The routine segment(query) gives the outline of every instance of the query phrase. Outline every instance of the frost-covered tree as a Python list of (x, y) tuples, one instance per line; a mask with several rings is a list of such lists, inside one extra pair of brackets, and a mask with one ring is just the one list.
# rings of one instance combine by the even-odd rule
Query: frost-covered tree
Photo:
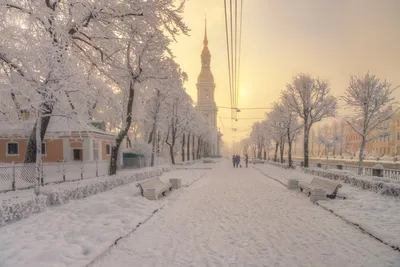
[[(119, 146), (131, 127), (135, 105), (135, 92), (144, 90), (146, 81), (160, 78), (158, 74), (163, 70), (167, 57), (172, 58), (168, 45), (180, 33), (188, 34), (188, 29), (181, 19), (185, 1), (165, 0), (167, 1), (150, 0), (146, 1), (132, 0), (111, 1), (103, 0), (94, 1), (90, 0), (75, 1), (63, 0), (0, 0), (0, 13), (2, 17), (0, 28), (2, 39), (0, 47), (0, 62), (4, 67), (1, 79), (10, 81), (10, 74), (13, 80), (10, 98), (15, 99), (13, 109), (21, 109), (29, 103), (34, 103), (43, 114), (40, 127), (41, 137), (43, 140), (51, 115), (65, 115), (64, 107), (54, 107), (53, 103), (69, 105), (68, 110), (74, 114), (86, 109), (87, 121), (103, 112), (112, 114), (114, 119), (108, 125), (110, 129), (119, 131), (112, 153), (110, 164), (110, 175), (115, 173)], [(100, 106), (98, 100), (103, 98), (96, 88), (83, 86), (84, 90), (78, 90), (73, 83), (84, 82), (84, 78), (71, 76), (74, 72), (87, 75), (93, 67), (95, 78), (111, 87), (114, 95), (108, 95), (113, 105)], [(36, 145), (36, 122), (28, 142), (28, 151), (25, 158), (26, 163), (34, 161), (36, 156)], [(10, 104), (5, 105), (1, 99), (1, 112), (5, 114), (3, 106), (9, 108)], [(38, 95), (42, 98), (40, 102), (31, 100)], [(78, 96), (82, 92), (91, 97)], [(4, 117), (12, 118), (7, 113)], [(110, 104), (109, 100), (102, 104)]]
[(274, 161), (277, 161), (277, 153), (279, 148), (280, 156), (280, 162), (283, 163), (284, 159), (283, 157), (284, 153), (284, 147), (287, 140), (286, 137), (285, 125), (283, 119), (284, 114), (283, 113), (283, 109), (279, 109), (280, 105), (276, 103), (274, 103), (273, 108), (270, 112), (267, 113), (267, 117), (269, 124), (269, 129), (272, 138), (275, 143), (275, 150)]
[(263, 130), (261, 122), (256, 122), (252, 125), (252, 129), (250, 135), (250, 139), (253, 144), (256, 147), (257, 153), (256, 157), (259, 159), (263, 158), (262, 157), (262, 150), (264, 141), (264, 137)]
[[(81, 78), (71, 77), (71, 71), (84, 72), (81, 68), (84, 63), (76, 61), (84, 59), (88, 63), (96, 65), (107, 57), (108, 53), (115, 52), (105, 49), (114, 47), (110, 43), (116, 44), (116, 35), (122, 20), (143, 16), (143, 3), (130, 1), (128, 6), (128, 0), (113, 2), (102, 0), (94, 2), (90, 0), (84, 0), (73, 3), (67, 0), (40, 0), (36, 1), (24, 0), (0, 0), (0, 11), (2, 18), (0, 28), (4, 37), (1, 49), (1, 63), (7, 67), (10, 71), (16, 73), (15, 80), (19, 74), (19, 81), (27, 82), (33, 88), (37, 88), (39, 81), (40, 90), (35, 92), (41, 97), (38, 110), (45, 112), (41, 118), (40, 135), (42, 141), (54, 110), (54, 103), (60, 103), (57, 94), (64, 94), (66, 99), (65, 103), (69, 104), (71, 109), (81, 108), (87, 105), (75, 105), (71, 91), (78, 92), (67, 81), (81, 81)], [(29, 137), (27, 152), (24, 159), (27, 164), (36, 160), (36, 122)], [(14, 87), (14, 90), (21, 91), (20, 87)], [(60, 107), (57, 112), (64, 112)], [(54, 87), (60, 87), (55, 92)], [(38, 60), (32, 60), (35, 56)], [(70, 64), (72, 57), (74, 62)], [(31, 76), (38, 76), (38, 79)]]
[(269, 123), (267, 120), (263, 120), (261, 123), (262, 130), (263, 136), (263, 146), (264, 152), (263, 159), (266, 160), (267, 160), (267, 156), (269, 159), (269, 154), (271, 142), (271, 134), (269, 130), (268, 132), (269, 127)]
[(389, 121), (392, 117), (394, 113), (392, 106), (394, 99), (391, 94), (399, 87), (392, 87), (386, 80), (382, 81), (374, 75), (368, 73), (361, 77), (351, 76), (349, 85), (343, 97), (347, 107), (351, 109), (351, 115), (345, 119), (345, 121), (361, 139), (361, 143), (359, 157), (358, 174), (362, 174), (362, 168), (365, 146), (371, 140), (389, 135)]
[(148, 135), (147, 139), (147, 143), (152, 145), (151, 162), (151, 166), (154, 166), (154, 161), (156, 150), (156, 138), (158, 133), (161, 129), (160, 130), (163, 121), (167, 120), (166, 105), (166, 98), (167, 96), (163, 89), (155, 88), (150, 97), (146, 99), (143, 106), (145, 110), (144, 116), (150, 125), (151, 129)]
[(175, 147), (177, 140), (181, 138), (184, 133), (191, 127), (195, 120), (195, 114), (193, 110), (192, 100), (181, 86), (175, 89), (174, 95), (172, 93), (169, 105), (168, 118), (169, 123), (168, 124), (167, 135), (165, 139), (165, 143), (169, 146), (171, 160), (172, 164), (175, 164)]
[(300, 74), (292, 78), (293, 79), (292, 83), (287, 85), (286, 90), (282, 92), (281, 98), (284, 103), (289, 109), (297, 114), (303, 120), (304, 134), (304, 166), (308, 168), (309, 162), (309, 135), (312, 125), (316, 122), (320, 121), (324, 118), (334, 116), (337, 108), (337, 101), (335, 97), (330, 94), (330, 87), (327, 81), (312, 78), (309, 74)]
[(273, 110), (275, 110), (277, 114), (279, 114), (278, 118), (280, 119), (282, 128), (282, 135), (284, 135), (286, 140), (288, 144), (288, 164), (290, 168), (293, 166), (292, 153), (292, 145), (294, 140), (299, 133), (302, 126), (298, 121), (298, 117), (296, 113), (295, 113), (290, 109), (286, 106), (282, 104), (275, 104)]
[(335, 132), (331, 135), (333, 136), (329, 136), (327, 132), (323, 132), (323, 134), (320, 134), (317, 138), (319, 143), (320, 143), (325, 146), (326, 165), (326, 170), (328, 167), (329, 156), (329, 152), (332, 148), (333, 149), (339, 144), (342, 142), (342, 136), (339, 134), (341, 133)]

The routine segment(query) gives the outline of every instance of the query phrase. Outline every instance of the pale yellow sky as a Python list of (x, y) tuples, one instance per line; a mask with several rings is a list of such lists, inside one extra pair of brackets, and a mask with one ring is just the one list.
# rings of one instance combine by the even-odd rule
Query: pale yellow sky
[[(400, 21), (398, 14), (400, 7), (400, 0), (244, 0), (242, 46), (241, 93), (239, 100), (239, 107), (269, 107), (273, 101), (278, 100), (280, 92), (296, 73), (305, 72), (329, 80), (334, 95), (341, 96), (347, 86), (350, 74), (363, 74), (368, 71), (386, 79), (394, 85), (400, 85)], [(229, 106), (230, 103), (223, 0), (188, 0), (183, 18), (191, 30), (190, 36), (180, 36), (177, 43), (172, 46), (177, 61), (190, 77), (185, 87), (195, 101), (197, 96), (196, 83), (201, 66), (200, 56), (204, 34), (204, 18), (207, 14), (209, 47), (212, 57), (211, 67), (216, 83), (216, 106)], [(235, 127), (239, 129), (235, 135), (231, 131), (231, 122), (228, 118), (231, 110), (219, 109), (218, 125), (223, 133), (225, 142), (238, 141), (246, 136), (254, 120), (240, 120), (240, 118), (263, 118), (265, 110), (247, 110), (238, 114), (239, 119)], [(396, 98), (400, 98), (400, 89), (396, 94)]]

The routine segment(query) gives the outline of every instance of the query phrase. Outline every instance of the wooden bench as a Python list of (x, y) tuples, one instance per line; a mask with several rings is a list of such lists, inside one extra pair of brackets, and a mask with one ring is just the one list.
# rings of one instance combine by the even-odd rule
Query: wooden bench
[(172, 184), (170, 183), (164, 183), (157, 177), (153, 178), (151, 178), (138, 182), (137, 187), (139, 187), (141, 192), (141, 195), (146, 198), (150, 200), (157, 200), (159, 195), (164, 195), (165, 197), (165, 193), (169, 190), (170, 192), (172, 189)]
[(305, 190), (308, 191), (308, 195), (310, 196), (312, 190), (315, 189), (321, 189), (325, 191), (326, 193), (326, 197), (332, 199), (336, 198), (337, 193), (338, 191), (342, 186), (341, 184), (328, 180), (315, 177), (314, 177), (310, 184), (300, 182), (299, 187), (301, 191)]

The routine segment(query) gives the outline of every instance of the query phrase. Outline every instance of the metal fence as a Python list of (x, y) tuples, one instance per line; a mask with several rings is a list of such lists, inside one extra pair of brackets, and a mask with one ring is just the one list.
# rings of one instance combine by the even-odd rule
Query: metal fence
[[(42, 186), (49, 184), (68, 182), (108, 175), (109, 161), (77, 161), (75, 162), (42, 163), (40, 167), (40, 182)], [(12, 164), (0, 164), (0, 192), (5, 192), (32, 188), (35, 186), (36, 172), (36, 164)], [(127, 169), (133, 169), (149, 167), (152, 161), (148, 158), (137, 158), (135, 159), (130, 159), (130, 166), (123, 166)], [(164, 163), (163, 158), (155, 158), (155, 166), (160, 165)]]
[[(40, 182), (42, 186), (48, 184), (65, 182), (97, 177), (107, 175), (109, 163), (108, 161), (94, 161), (92, 162), (68, 162), (46, 163), (42, 163), (40, 166)], [(19, 189), (26, 189), (34, 187), (36, 176), (36, 164), (6, 164), (0, 165), (0, 192), (4, 192)]]

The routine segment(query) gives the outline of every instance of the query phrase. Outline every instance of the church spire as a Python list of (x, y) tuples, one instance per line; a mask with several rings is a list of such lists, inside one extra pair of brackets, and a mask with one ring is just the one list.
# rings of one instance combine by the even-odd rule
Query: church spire
[(204, 41), (203, 42), (204, 46), (208, 46), (207, 30), (207, 20), (205, 17), (205, 30)]
[(208, 48), (207, 28), (207, 21), (205, 18), (205, 31), (204, 40), (203, 42), (204, 46), (201, 54), (202, 68), (203, 69), (210, 69), (210, 66), (211, 56), (210, 52)]

